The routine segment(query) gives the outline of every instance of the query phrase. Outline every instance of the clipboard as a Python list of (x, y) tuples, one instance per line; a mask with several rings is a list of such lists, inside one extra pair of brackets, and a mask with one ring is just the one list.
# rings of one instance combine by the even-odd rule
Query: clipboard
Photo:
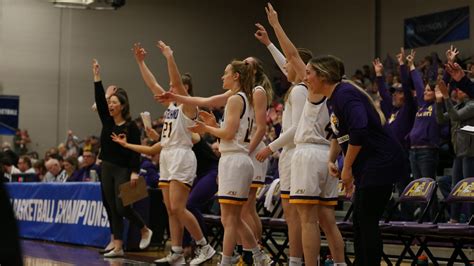
[(119, 187), (119, 193), (118, 197), (122, 199), (123, 206), (127, 206), (138, 201), (147, 197), (148, 197), (148, 192), (146, 183), (145, 179), (141, 176), (139, 176), (135, 187), (131, 187), (130, 182), (131, 181), (121, 184)]

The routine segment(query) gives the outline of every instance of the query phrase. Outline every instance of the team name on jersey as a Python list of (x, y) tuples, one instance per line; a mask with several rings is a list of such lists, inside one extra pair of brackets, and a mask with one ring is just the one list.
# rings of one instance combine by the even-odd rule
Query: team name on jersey
[(179, 113), (179, 109), (172, 109), (174, 110), (167, 109), (164, 114), (164, 119), (177, 119)]
[(433, 113), (433, 108), (434, 107), (430, 106), (426, 109), (428, 110), (422, 110), (424, 109), (420, 108), (416, 115), (416, 117), (431, 117)]

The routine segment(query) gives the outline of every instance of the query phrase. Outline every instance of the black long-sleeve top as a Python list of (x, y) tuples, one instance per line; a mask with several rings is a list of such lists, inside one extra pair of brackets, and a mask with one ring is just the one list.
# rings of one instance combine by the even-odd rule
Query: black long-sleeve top
[(109, 114), (107, 101), (105, 95), (104, 88), (101, 81), (94, 83), (95, 91), (95, 99), (99, 116), (102, 123), (101, 138), (100, 136), (101, 146), (101, 151), (99, 157), (102, 160), (116, 165), (120, 167), (130, 168), (132, 172), (139, 173), (140, 167), (140, 154), (125, 148), (119, 144), (112, 141), (111, 137), (112, 133), (118, 134), (125, 134), (129, 143), (134, 144), (140, 144), (140, 131), (133, 121), (127, 122), (120, 126), (116, 125), (113, 118)]

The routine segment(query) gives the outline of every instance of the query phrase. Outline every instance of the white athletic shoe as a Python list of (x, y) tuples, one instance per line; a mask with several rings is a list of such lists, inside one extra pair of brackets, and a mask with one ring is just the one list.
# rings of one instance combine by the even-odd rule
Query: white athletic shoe
[(267, 254), (263, 254), (260, 258), (260, 260), (257, 260), (255, 256), (253, 257), (254, 259), (254, 265), (257, 266), (269, 266), (273, 265), (273, 261), (272, 260)]
[(124, 256), (124, 252), (123, 249), (122, 249), (118, 251), (115, 251), (114, 249), (109, 252), (102, 255), (105, 257), (108, 258), (113, 258), (122, 257)]
[(167, 256), (160, 259), (155, 260), (154, 262), (158, 264), (181, 265), (186, 264), (185, 258), (184, 257), (182, 253), (178, 253), (170, 252)]
[(203, 246), (197, 246), (195, 253), (195, 257), (190, 261), (190, 265), (199, 265), (209, 260), (213, 257), (216, 252), (208, 243), (207, 245)]
[(148, 229), (147, 228), (148, 232), (147, 237), (143, 238), (142, 237), (139, 244), (139, 248), (142, 249), (146, 249), (149, 245), (151, 241), (153, 233), (152, 230)]

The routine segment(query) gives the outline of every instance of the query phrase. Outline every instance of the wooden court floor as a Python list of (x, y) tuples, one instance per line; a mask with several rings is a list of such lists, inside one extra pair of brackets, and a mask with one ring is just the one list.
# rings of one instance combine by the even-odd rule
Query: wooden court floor
[[(98, 253), (99, 248), (88, 247), (73, 245), (33, 240), (23, 240), (21, 241), (25, 266), (67, 266), (71, 265), (100, 266), (104, 265), (117, 266), (140, 265), (138, 266), (154, 265), (153, 262), (156, 259), (167, 255), (168, 251), (158, 250), (135, 252), (125, 252), (125, 258), (107, 259)], [(202, 265), (217, 265), (220, 256), (216, 255), (213, 260)], [(402, 265), (411, 265), (408, 263), (402, 263)], [(382, 266), (387, 264), (381, 263)]]

